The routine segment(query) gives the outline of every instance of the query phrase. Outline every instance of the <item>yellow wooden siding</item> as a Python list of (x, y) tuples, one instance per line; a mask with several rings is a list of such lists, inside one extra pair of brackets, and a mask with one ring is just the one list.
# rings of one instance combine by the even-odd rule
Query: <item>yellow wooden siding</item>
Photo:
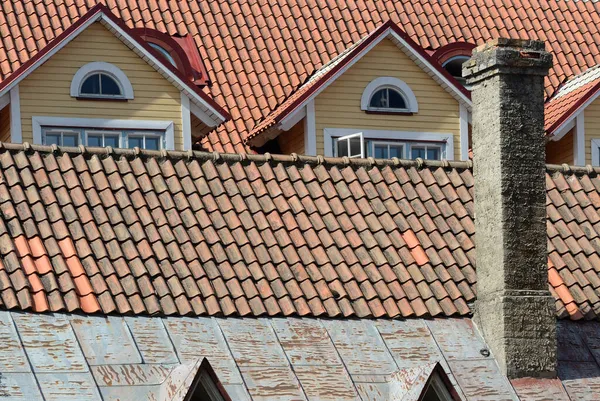
[(585, 144), (585, 156), (586, 164), (592, 164), (591, 149), (591, 139), (600, 139), (600, 99), (597, 99), (589, 105), (584, 111)]
[(281, 133), (277, 138), (278, 143), (282, 154), (289, 154), (294, 153), (301, 154), (305, 154), (304, 133), (304, 120), (301, 120), (289, 130)]
[[(70, 43), (54, 55), (45, 63), (19, 84), (21, 103), (22, 131), (23, 141), (33, 142), (32, 123), (32, 116), (48, 116), (140, 120), (174, 121), (175, 149), (181, 149), (183, 144), (180, 91), (99, 23), (95, 23), (89, 27)], [(134, 99), (126, 102), (99, 100), (78, 100), (70, 96), (70, 87), (73, 76), (81, 66), (94, 61), (103, 61), (116, 65), (127, 75), (133, 87)]]
[[(384, 39), (320, 94), (315, 98), (315, 110), (317, 141), (317, 154), (324, 154), (324, 145), (323, 128), (351, 128), (360, 129), (450, 133), (454, 134), (454, 158), (460, 159), (459, 103), (392, 42), (388, 39)], [(360, 109), (361, 96), (366, 86), (373, 80), (380, 77), (394, 77), (402, 80), (408, 84), (417, 98), (419, 110), (415, 115), (398, 115), (368, 114)]]
[(10, 105), (9, 105), (0, 110), (0, 142), (11, 142), (10, 123)]

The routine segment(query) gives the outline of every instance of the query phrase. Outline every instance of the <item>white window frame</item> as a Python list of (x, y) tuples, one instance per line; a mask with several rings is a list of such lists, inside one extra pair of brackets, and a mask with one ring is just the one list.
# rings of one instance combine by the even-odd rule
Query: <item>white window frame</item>
[[(364, 140), (362, 132), (358, 132), (358, 133), (349, 134), (342, 137), (336, 138), (338, 142), (341, 141), (347, 141), (348, 153), (348, 158), (359, 158), (364, 157), (365, 152), (364, 145)], [(351, 152), (350, 140), (357, 137), (361, 138), (360, 139), (360, 154), (356, 155), (352, 155)]]
[[(403, 112), (418, 113), (418, 103), (416, 97), (408, 84), (398, 78), (392, 77), (380, 77), (371, 81), (365, 88), (361, 97), (361, 110), (366, 111), (397, 112)], [(379, 90), (385, 88), (389, 88), (394, 89), (400, 93), (406, 102), (406, 109), (379, 108), (373, 108), (369, 107), (372, 96)]]
[(104, 140), (105, 136), (113, 136), (118, 138), (118, 147), (122, 147), (122, 132), (120, 131), (99, 130), (95, 129), (84, 129), (85, 141), (84, 140), (85, 146), (89, 146), (88, 141), (90, 135), (102, 135), (102, 143), (101, 147), (105, 147)]
[(46, 142), (45, 139), (48, 133), (53, 133), (55, 134), (60, 133), (61, 141), (60, 139), (61, 144), (58, 146), (65, 146), (62, 145), (64, 133), (68, 132), (77, 135), (77, 147), (82, 143), (82, 139), (80, 130), (73, 129), (72, 127), (44, 127), (43, 138), (43, 142)]
[(428, 388), (433, 388), (435, 393), (441, 401), (453, 401), (452, 397), (449, 392), (439, 375), (440, 374), (435, 373), (430, 379), (428, 387), (423, 392), (423, 396), (430, 389)]
[(405, 131), (368, 130), (341, 128), (324, 128), (323, 132), (324, 138), (324, 152), (325, 156), (333, 157), (335, 153), (334, 144), (334, 139), (361, 132), (364, 140), (381, 141), (390, 140), (408, 142), (432, 142), (432, 145), (442, 145), (442, 152), (441, 156), (442, 160), (454, 160), (454, 135), (450, 133), (415, 132)]
[(413, 148), (424, 148), (425, 152), (426, 155), (427, 153), (428, 148), (435, 148), (439, 150), (440, 154), (440, 159), (443, 159), (444, 151), (444, 150), (442, 145), (438, 143), (418, 142), (419, 143), (410, 144), (409, 142), (409, 148), (408, 150), (409, 154), (409, 158), (412, 159), (412, 152)]
[(389, 147), (392, 146), (401, 146), (402, 148), (402, 154), (401, 158), (406, 158), (407, 147), (407, 143), (406, 142), (398, 141), (382, 141), (378, 140), (374, 139), (376, 140), (371, 140), (370, 143), (371, 148), (370, 150), (372, 155), (376, 154), (375, 153), (375, 146), (378, 145), (386, 145), (388, 148), (388, 156), (389, 154)]
[(591, 139), (591, 158), (592, 156), (591, 164), (594, 166), (600, 166), (600, 139)]
[[(393, 86), (385, 85), (386, 86), (379, 87), (374, 91), (369, 99), (369, 104), (367, 108), (368, 111), (383, 112), (410, 112), (408, 108), (408, 102), (405, 97), (403, 93), (397, 88)], [(402, 98), (407, 106), (407, 107), (403, 108), (381, 107), (374, 107), (370, 106), (371, 101), (374, 95), (380, 91), (385, 89), (390, 90), (397, 92)], [(388, 100), (389, 103), (389, 97)]]
[[(81, 67), (75, 74), (71, 82), (70, 91), (70, 95), (77, 98), (96, 99), (123, 99), (130, 100), (134, 99), (134, 95), (133, 88), (126, 74), (121, 69), (114, 65), (106, 62), (91, 62)], [(98, 95), (82, 94), (81, 89), (82, 85), (87, 78), (98, 73), (106, 74), (114, 79), (120, 87), (122, 94), (118, 96), (112, 95)]]
[(146, 138), (150, 137), (159, 139), (159, 150), (164, 149), (164, 140), (163, 135), (155, 132), (150, 131), (146, 132), (142, 131), (137, 131), (127, 131), (124, 136), (125, 140), (124, 147), (129, 148), (129, 138), (132, 137), (142, 138), (143, 145), (141, 149), (146, 149)]
[[(120, 120), (89, 118), (69, 118), (45, 116), (32, 116), (32, 122), (33, 136), (34, 144), (43, 144), (42, 131), (42, 127), (58, 127), (79, 128), (95, 130), (150, 131), (165, 132), (164, 137), (163, 148), (167, 150), (174, 150), (174, 125), (173, 121), (133, 120)], [(125, 144), (122, 139), (120, 144)]]

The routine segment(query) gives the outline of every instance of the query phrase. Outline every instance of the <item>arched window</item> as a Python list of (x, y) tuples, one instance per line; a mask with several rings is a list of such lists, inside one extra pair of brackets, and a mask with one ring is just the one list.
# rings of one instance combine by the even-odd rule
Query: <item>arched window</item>
[(450, 58), (443, 63), (442, 67), (459, 82), (464, 86), (466, 84), (466, 80), (462, 76), (462, 67), (463, 63), (469, 60), (469, 56), (462, 55), (458, 55)]
[(177, 65), (172, 55), (163, 47), (156, 43), (150, 42), (148, 42), (149, 46), (156, 50), (171, 64), (175, 67), (177, 67)]
[(106, 62), (92, 62), (81, 67), (75, 74), (71, 83), (70, 93), (72, 97), (83, 98), (122, 99), (133, 99), (133, 89), (129, 80), (123, 71), (114, 65)]
[(370, 82), (365, 89), (361, 98), (361, 109), (369, 112), (383, 112), (414, 113), (418, 112), (418, 104), (415, 95), (407, 84), (403, 81), (399, 79), (391, 77), (380, 77)]
[(109, 75), (105, 73), (93, 73), (85, 78), (82, 84), (79, 92), (81, 96), (99, 96), (122, 97), (122, 91), (117, 81)]
[(399, 91), (392, 87), (386, 87), (377, 90), (371, 97), (369, 104), (369, 109), (384, 109), (407, 110), (406, 102), (402, 95)]

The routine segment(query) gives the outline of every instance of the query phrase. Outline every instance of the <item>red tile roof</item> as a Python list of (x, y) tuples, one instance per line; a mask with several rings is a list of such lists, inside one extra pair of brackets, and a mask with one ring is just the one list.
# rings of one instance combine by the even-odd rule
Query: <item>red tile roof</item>
[[(555, 64), (547, 81), (547, 95), (551, 94), (564, 80), (600, 63), (600, 22), (599, 5), (595, 2), (562, 0), (502, 2), (455, 0), (381, 1), (305, 2), (291, 1), (261, 2), (247, 1), (225, 2), (215, 1), (171, 2), (152, 0), (105, 1), (108, 7), (130, 27), (147, 27), (173, 35), (192, 34), (205, 60), (213, 86), (206, 89), (218, 103), (231, 113), (233, 118), (202, 141), (208, 150), (244, 152), (248, 150), (242, 142), (249, 132), (293, 93), (317, 70), (385, 21), (390, 20), (402, 27), (413, 40), (426, 49), (434, 49), (458, 41), (481, 43), (498, 36), (540, 39), (547, 41), (555, 57)], [(7, 0), (0, 4), (0, 80), (6, 78), (86, 12), (96, 2), (80, 0), (59, 0), (39, 1)]]
[[(469, 315), (476, 288), (472, 186), (473, 180), (469, 162), (428, 162), (421, 168), (418, 161), (324, 159), (319, 157), (236, 155), (148, 151), (93, 149), (65, 149), (4, 143), (0, 152), (0, 298), (3, 309), (129, 314), (258, 316), (267, 315), (394, 317)], [(559, 317), (596, 318), (600, 313), (600, 178), (584, 169), (567, 173), (552, 168), (547, 175), (548, 203), (549, 277)]]
[(571, 118), (575, 116), (580, 109), (600, 90), (600, 66), (595, 66), (571, 79), (557, 91), (555, 95), (545, 104), (545, 129), (548, 134), (554, 134), (558, 128)]

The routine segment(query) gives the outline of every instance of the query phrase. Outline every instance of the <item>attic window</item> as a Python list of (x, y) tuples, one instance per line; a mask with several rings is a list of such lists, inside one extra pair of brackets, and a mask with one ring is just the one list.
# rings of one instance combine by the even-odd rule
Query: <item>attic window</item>
[(163, 47), (156, 43), (150, 42), (148, 42), (149, 46), (156, 50), (171, 64), (175, 67), (177, 67), (177, 65), (174, 59), (170, 53), (169, 51), (168, 51)]
[(72, 97), (87, 99), (124, 99), (129, 100), (134, 98), (133, 93), (133, 88), (125, 73), (119, 68), (112, 64), (104, 62), (92, 62), (81, 67), (75, 74), (71, 83), (70, 93)]
[(117, 81), (112, 77), (103, 73), (94, 73), (86, 78), (81, 85), (80, 96), (93, 97), (99, 96), (122, 97), (122, 91)]
[(368, 112), (403, 113), (414, 113), (418, 112), (418, 105), (416, 97), (410, 87), (403, 81), (397, 78), (391, 77), (379, 77), (370, 82), (364, 90), (361, 99), (361, 110)]
[(463, 63), (470, 59), (468, 56), (459, 55), (452, 57), (443, 63), (442, 67), (459, 82), (464, 86), (466, 85), (466, 80), (462, 76), (462, 67)]
[(453, 401), (453, 399), (445, 385), (440, 377), (438, 373), (434, 373), (434, 374), (431, 378), (430, 382), (421, 399), (423, 401)]
[(396, 110), (403, 111), (407, 110), (406, 102), (401, 93), (397, 90), (393, 88), (387, 87), (377, 90), (373, 95), (369, 103), (369, 110)]

